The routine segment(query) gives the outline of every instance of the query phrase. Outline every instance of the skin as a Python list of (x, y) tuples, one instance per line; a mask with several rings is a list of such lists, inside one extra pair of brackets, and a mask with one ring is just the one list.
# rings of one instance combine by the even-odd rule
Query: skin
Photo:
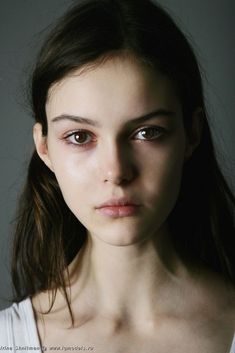
[[(70, 321), (63, 296), (58, 292), (55, 303), (50, 314), (42, 315), (38, 311), (48, 309), (48, 293), (41, 293), (33, 298), (39, 334), (42, 345), (78, 345), (78, 341), (82, 344), (95, 346), (95, 352), (106, 352), (108, 344), (113, 352), (156, 352), (156, 343), (160, 352), (226, 352), (232, 339), (234, 322), (231, 315), (231, 301), (219, 279), (205, 273), (199, 277), (192, 274), (179, 259), (171, 244), (167, 224), (167, 218), (175, 204), (179, 191), (183, 166), (200, 142), (201, 127), (199, 109), (194, 113), (192, 121), (192, 132), (189, 139), (184, 130), (182, 110), (174, 85), (161, 74), (131, 58), (116, 57), (90, 70), (74, 72), (50, 88), (46, 108), (48, 123), (48, 135), (43, 137), (40, 123), (34, 126), (34, 139), (38, 154), (46, 164), (55, 174), (66, 202), (71, 210), (87, 229), (88, 235), (85, 246), (69, 266), (72, 306), (75, 319), (75, 328), (67, 331)], [(101, 213), (97, 207), (108, 199), (128, 197), (140, 206), (132, 215), (111, 217)], [(157, 112), (150, 118), (140, 118), (152, 112)], [(221, 333), (221, 321), (228, 327)], [(217, 340), (210, 340), (213, 334), (217, 334)], [(90, 119), (85, 122), (73, 117)]]

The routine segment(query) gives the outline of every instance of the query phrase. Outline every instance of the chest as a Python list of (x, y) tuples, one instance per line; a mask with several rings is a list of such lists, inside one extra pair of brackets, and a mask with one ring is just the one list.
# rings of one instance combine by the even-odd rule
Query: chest
[(48, 328), (43, 331), (48, 333), (43, 335), (41, 328), (41, 342), (45, 350), (52, 352), (58, 352), (58, 350), (71, 351), (82, 351), (98, 353), (160, 353), (168, 353), (172, 352), (177, 353), (229, 353), (231, 347), (233, 336), (233, 331), (231, 327), (218, 322), (198, 322), (193, 320), (189, 322), (168, 320), (159, 323), (154, 329), (152, 328), (143, 332), (127, 328), (123, 328), (114, 332), (113, 328), (108, 328), (104, 322), (94, 320), (82, 326), (71, 329)]

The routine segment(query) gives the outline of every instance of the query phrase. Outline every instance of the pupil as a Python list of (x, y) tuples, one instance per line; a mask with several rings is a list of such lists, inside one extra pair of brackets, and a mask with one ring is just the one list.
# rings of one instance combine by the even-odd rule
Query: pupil
[(147, 129), (149, 130), (145, 130), (142, 132), (142, 136), (145, 138), (152, 138), (154, 136), (154, 132), (153, 129)]
[(86, 140), (86, 133), (82, 132), (78, 132), (80, 133), (76, 133), (75, 138), (76, 142), (81, 143), (85, 142)]

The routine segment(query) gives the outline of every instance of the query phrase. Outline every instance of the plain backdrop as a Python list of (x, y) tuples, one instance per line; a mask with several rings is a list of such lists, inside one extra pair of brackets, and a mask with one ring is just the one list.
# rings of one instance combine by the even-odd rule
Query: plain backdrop
[[(32, 137), (32, 130), (33, 120), (27, 102), (27, 81), (37, 52), (42, 41), (54, 20), (70, 5), (72, 1), (58, 0), (0, 0), (0, 167), (0, 305), (0, 309), (10, 305), (11, 291), (9, 257), (12, 235), (12, 229), (18, 197), (23, 184), (27, 168), (27, 163), (33, 148)], [(212, 131), (217, 147), (219, 160), (230, 183), (234, 185), (235, 165), (234, 151), (235, 147), (235, 119), (234, 115), (235, 109), (235, 44), (235, 0), (160, 0), (159, 3), (165, 6), (191, 41), (205, 73), (203, 75), (207, 106), (210, 113)]]

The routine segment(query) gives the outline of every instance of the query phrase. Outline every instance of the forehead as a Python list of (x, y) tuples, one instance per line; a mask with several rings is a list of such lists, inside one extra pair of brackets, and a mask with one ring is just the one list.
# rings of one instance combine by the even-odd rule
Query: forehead
[(180, 106), (176, 90), (172, 82), (165, 76), (156, 70), (148, 66), (129, 58), (113, 58), (97, 66), (87, 70), (78, 70), (67, 76), (58, 83), (51, 87), (49, 91), (46, 107), (47, 115), (49, 119), (62, 114), (80, 115), (87, 117), (103, 118), (107, 117), (111, 118), (129, 118), (140, 115), (149, 111), (156, 109), (164, 108), (174, 110), (180, 109)]

